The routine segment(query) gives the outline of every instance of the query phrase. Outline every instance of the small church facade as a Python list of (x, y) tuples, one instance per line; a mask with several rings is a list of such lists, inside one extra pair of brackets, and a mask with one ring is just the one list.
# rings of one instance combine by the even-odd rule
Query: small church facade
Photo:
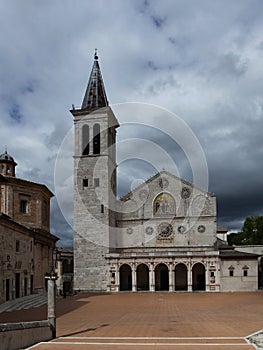
[(226, 291), (252, 291), (258, 289), (258, 255), (235, 250), (218, 237), (226, 234), (227, 228), (217, 226), (217, 212), (215, 196), (164, 170), (156, 174), (119, 200), (116, 199), (116, 131), (119, 126), (117, 119), (108, 103), (99, 65), (97, 53), (95, 53), (94, 63), (81, 109), (72, 108), (71, 112), (74, 118), (75, 136), (74, 165), (74, 289), (85, 291), (106, 291), (110, 292), (131, 291), (167, 291), (171, 292), (184, 291), (192, 292), (197, 291), (215, 292)]
[(0, 237), (1, 241), (0, 248), (0, 303), (25, 296), (35, 293), (41, 293), (46, 290), (47, 284), (45, 277), (46, 273), (49, 273), (53, 262), (53, 251), (59, 238), (50, 233), (50, 201), (54, 194), (43, 184), (37, 183), (16, 177), (16, 168), (17, 164), (11, 155), (6, 152), (0, 155)]

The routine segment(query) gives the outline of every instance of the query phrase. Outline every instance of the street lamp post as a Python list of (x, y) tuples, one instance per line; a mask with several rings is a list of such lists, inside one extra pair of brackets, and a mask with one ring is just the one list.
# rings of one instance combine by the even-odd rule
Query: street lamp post
[(48, 320), (51, 326), (52, 332), (52, 339), (56, 338), (56, 285), (57, 275), (55, 272), (54, 264), (56, 260), (57, 249), (54, 249), (52, 259), (51, 273), (46, 273), (45, 278), (48, 282)]

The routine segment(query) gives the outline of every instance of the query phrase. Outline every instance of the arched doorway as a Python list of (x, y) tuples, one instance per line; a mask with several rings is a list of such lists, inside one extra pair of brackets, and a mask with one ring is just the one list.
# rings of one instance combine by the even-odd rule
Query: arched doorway
[(175, 290), (181, 291), (185, 291), (188, 289), (187, 282), (187, 268), (185, 264), (181, 263), (180, 263), (176, 265), (175, 270)]
[(192, 285), (193, 291), (204, 291), (206, 286), (205, 273), (205, 268), (203, 264), (201, 263), (197, 263), (193, 266), (192, 271)]
[(169, 277), (168, 268), (166, 264), (160, 263), (155, 268), (155, 290), (158, 291), (165, 291), (169, 290)]
[(120, 291), (131, 291), (132, 289), (132, 273), (130, 265), (126, 264), (122, 264), (119, 271), (120, 275)]
[(144, 290), (149, 290), (149, 270), (148, 266), (144, 264), (140, 264), (137, 268), (136, 272), (137, 282), (137, 291)]

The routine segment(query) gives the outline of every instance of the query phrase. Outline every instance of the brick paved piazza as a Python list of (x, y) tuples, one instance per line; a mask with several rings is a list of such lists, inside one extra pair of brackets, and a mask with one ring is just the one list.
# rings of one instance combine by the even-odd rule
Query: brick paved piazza
[(57, 336), (60, 337), (53, 342), (40, 344), (31, 348), (39, 350), (93, 349), (97, 350), (126, 349), (142, 349), (146, 350), (154, 348), (158, 350), (173, 349), (208, 349), (226, 350), (255, 349), (252, 345), (247, 344), (244, 337), (263, 328), (263, 292), (241, 293), (136, 293), (100, 294), (81, 294), (77, 296), (64, 299), (58, 301)]

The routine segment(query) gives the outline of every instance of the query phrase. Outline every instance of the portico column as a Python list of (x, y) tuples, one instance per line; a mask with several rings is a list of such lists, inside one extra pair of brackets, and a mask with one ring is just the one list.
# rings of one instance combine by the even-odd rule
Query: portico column
[(154, 268), (153, 263), (151, 263), (149, 269), (149, 277), (150, 291), (153, 292), (155, 291), (155, 283), (154, 272)]
[(192, 292), (192, 267), (190, 262), (188, 265), (187, 275), (188, 285), (188, 292)]
[(173, 267), (172, 263), (169, 263), (169, 292), (173, 292), (174, 290), (174, 274)]
[[(93, 154), (93, 127), (92, 125), (89, 129), (89, 154)], [(80, 139), (81, 141), (81, 138)]]
[(119, 280), (120, 282), (120, 273), (118, 264), (116, 264), (116, 277), (115, 282), (116, 280), (115, 284), (116, 282), (116, 286), (115, 288), (116, 292), (120, 291), (120, 287), (119, 282), (120, 284)]
[(112, 279), (111, 277), (112, 271), (111, 273), (110, 266), (107, 271), (107, 292), (110, 292), (111, 290), (111, 283)]
[(216, 265), (215, 278), (216, 290), (219, 291), (220, 291), (220, 285), (221, 285), (219, 269), (220, 269), (219, 264), (218, 260), (217, 262), (216, 260)]
[(206, 291), (210, 291), (210, 272), (208, 268), (207, 267), (207, 263), (205, 267), (206, 270), (205, 270), (206, 286)]
[(136, 272), (136, 268), (135, 263), (132, 268), (132, 291), (135, 292), (137, 291), (137, 279)]

